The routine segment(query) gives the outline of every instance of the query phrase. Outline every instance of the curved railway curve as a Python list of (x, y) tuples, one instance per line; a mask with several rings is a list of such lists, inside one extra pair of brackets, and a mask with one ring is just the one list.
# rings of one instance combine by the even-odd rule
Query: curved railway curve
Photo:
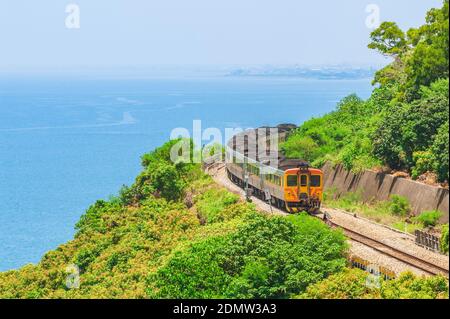
[[(380, 254), (387, 256), (419, 270), (430, 275), (441, 275), (449, 279), (449, 269), (414, 255), (413, 254), (385, 243), (380, 240), (367, 235), (357, 230), (336, 222), (329, 218), (325, 221), (333, 228), (340, 228), (348, 238), (352, 241), (359, 243), (372, 249)], [(241, 145), (236, 145), (236, 139), (227, 143), (227, 148), (234, 151), (239, 150), (249, 157), (250, 161), (258, 161), (259, 157), (258, 152), (251, 154)], [(272, 168), (280, 171), (298, 164), (299, 160), (289, 160), (277, 154), (279, 166)], [(214, 162), (208, 164), (208, 168), (214, 167), (216, 171), (227, 168), (226, 164)], [(242, 189), (245, 188), (245, 184), (238, 181), (227, 171), (229, 180)], [(278, 130), (282, 132), (284, 138), (293, 126), (289, 126), (277, 127)], [(252, 194), (267, 203), (264, 192), (257, 192)], [(275, 206), (287, 213), (289, 213), (284, 205), (278, 205), (275, 202)], [(313, 214), (314, 217), (326, 216), (326, 214)], [(268, 201), (269, 205), (274, 204)]]
[(431, 275), (444, 275), (448, 280), (449, 276), (449, 270), (440, 266), (430, 262), (394, 247), (382, 242), (382, 241), (373, 238), (363, 234), (357, 231), (336, 223), (332, 221), (328, 221), (331, 227), (343, 229), (344, 234), (352, 240), (358, 242), (371, 248), (383, 254), (398, 260), (404, 263), (414, 267), (423, 271)]

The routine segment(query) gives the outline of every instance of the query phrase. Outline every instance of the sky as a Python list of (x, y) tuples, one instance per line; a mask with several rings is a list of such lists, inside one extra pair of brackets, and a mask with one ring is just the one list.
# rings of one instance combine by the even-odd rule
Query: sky
[[(422, 25), (428, 8), (441, 6), (442, 0), (289, 0), (35, 0), (0, 0), (0, 71), (41, 69), (138, 67), (161, 65), (317, 65), (346, 64), (358, 66), (376, 66), (385, 63), (385, 58), (367, 48), (371, 30), (366, 24), (366, 20), (371, 13), (366, 11), (368, 5), (375, 4), (379, 9), (380, 21), (396, 21), (403, 29)], [(65, 21), (72, 27), (74, 21), (65, 10), (68, 4), (77, 4), (79, 9), (79, 28), (68, 28)]]

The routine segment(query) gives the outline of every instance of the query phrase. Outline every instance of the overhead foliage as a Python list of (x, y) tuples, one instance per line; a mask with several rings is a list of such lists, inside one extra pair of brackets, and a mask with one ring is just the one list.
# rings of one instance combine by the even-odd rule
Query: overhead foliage
[(367, 46), (372, 49), (375, 49), (388, 56), (392, 56), (396, 57), (401, 55), (406, 52), (407, 48), (407, 41), (405, 33), (398, 27), (396, 23), (392, 22), (383, 22), (376, 30), (372, 32), (370, 37), (372, 42)]

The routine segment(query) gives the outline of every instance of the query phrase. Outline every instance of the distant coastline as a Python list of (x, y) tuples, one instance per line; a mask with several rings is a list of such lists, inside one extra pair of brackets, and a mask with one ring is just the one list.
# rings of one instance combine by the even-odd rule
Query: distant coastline
[(359, 67), (335, 66), (324, 66), (315, 68), (309, 67), (298, 66), (276, 67), (268, 66), (266, 67), (237, 68), (229, 72), (226, 76), (233, 77), (291, 77), (307, 79), (328, 80), (355, 80), (373, 78), (377, 68), (371, 67)]

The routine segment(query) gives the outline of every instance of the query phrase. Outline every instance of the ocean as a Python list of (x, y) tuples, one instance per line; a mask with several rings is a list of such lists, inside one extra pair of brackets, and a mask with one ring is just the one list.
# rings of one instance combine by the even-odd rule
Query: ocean
[(250, 77), (198, 77), (138, 79), (75, 79), (30, 77), (25, 80), (16, 77), (0, 80), (0, 271), (14, 269), (40, 260), (44, 253), (73, 238), (75, 224), (86, 209), (97, 200), (116, 194), (123, 184), (131, 184), (140, 170), (140, 156), (168, 140), (172, 129), (182, 126), (192, 132), (192, 120), (202, 120), (202, 128), (215, 127), (221, 129), (239, 127), (245, 128), (284, 123), (299, 124), (312, 117), (322, 115), (334, 109), (341, 98), (353, 93), (365, 99), (370, 95), (372, 88), (369, 80), (309, 80), (294, 78)]

